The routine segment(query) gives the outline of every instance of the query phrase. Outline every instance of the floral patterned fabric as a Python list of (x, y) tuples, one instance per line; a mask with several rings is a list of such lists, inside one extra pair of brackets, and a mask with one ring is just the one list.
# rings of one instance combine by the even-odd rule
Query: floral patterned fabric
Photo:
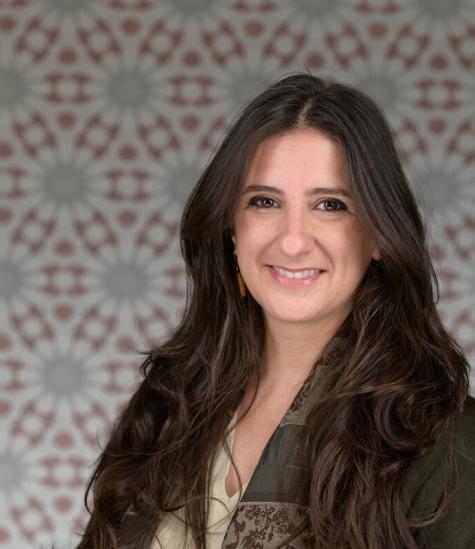
[[(265, 548), (277, 545), (294, 533), (295, 527), (304, 517), (304, 508), (298, 505), (276, 502), (271, 504), (253, 503), (247, 502), (240, 505), (227, 532), (222, 548), (226, 549), (245, 548)], [(286, 545), (288, 549), (302, 547), (301, 541), (297, 538)]]

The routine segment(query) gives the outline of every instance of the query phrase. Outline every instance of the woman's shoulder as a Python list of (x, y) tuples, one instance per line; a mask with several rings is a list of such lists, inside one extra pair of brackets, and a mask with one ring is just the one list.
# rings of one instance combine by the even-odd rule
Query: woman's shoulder
[(462, 460), (467, 460), (473, 464), (475, 461), (475, 398), (469, 396), (466, 400), (461, 418), (457, 421), (454, 427), (453, 437), (456, 453), (459, 454)]
[(403, 494), (409, 516), (414, 517), (427, 515), (437, 508), (447, 486), (452, 489), (448, 505), (441, 518), (432, 525), (420, 530), (417, 535), (419, 546), (443, 549), (463, 549), (475, 546), (475, 516), (473, 512), (475, 508), (475, 398), (467, 397), (462, 413), (450, 428), (445, 429), (432, 449), (412, 464), (409, 470)]
[(416, 498), (414, 487), (420, 487), (436, 475), (440, 479), (440, 474), (446, 470), (451, 459), (459, 478), (461, 474), (475, 474), (475, 398), (468, 396), (462, 412), (452, 425), (444, 429), (433, 447), (424, 455), (415, 461), (410, 467), (407, 481), (409, 485), (413, 485), (412, 494)]
[[(443, 445), (449, 448), (453, 448), (453, 458), (460, 474), (464, 469), (473, 474), (475, 471), (475, 398), (468, 396), (465, 402), (462, 414), (455, 422), (452, 428), (447, 430), (441, 438)], [(475, 488), (473, 493), (475, 497)]]

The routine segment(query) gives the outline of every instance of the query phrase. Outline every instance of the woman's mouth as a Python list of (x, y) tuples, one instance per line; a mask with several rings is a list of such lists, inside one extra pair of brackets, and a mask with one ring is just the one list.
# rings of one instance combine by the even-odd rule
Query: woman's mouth
[(307, 286), (315, 280), (324, 270), (311, 268), (312, 269), (290, 270), (278, 266), (268, 265), (270, 272), (274, 279), (278, 280), (281, 283), (288, 286)]

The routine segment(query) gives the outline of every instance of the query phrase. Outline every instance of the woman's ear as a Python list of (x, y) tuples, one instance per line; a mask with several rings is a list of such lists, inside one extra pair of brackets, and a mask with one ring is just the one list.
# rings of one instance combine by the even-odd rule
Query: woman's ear
[(380, 261), (381, 259), (381, 254), (378, 247), (376, 245), (375, 247), (372, 255), (372, 259), (376, 261)]

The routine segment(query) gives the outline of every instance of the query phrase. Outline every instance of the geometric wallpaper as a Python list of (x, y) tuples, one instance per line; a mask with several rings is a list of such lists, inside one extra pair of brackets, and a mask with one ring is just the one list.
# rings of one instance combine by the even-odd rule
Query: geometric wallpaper
[(475, 0), (0, 0), (0, 549), (48, 548), (73, 549), (86, 516), (83, 506), (84, 489), (112, 421), (139, 381), (138, 368), (143, 358), (140, 354), (171, 331), (183, 311), (185, 284), (177, 234), (183, 203), (226, 128), (245, 101), (278, 77), (300, 70), (361, 87), (384, 107), (429, 230), (431, 252), (440, 282), (440, 311), (445, 324), (475, 362)]

